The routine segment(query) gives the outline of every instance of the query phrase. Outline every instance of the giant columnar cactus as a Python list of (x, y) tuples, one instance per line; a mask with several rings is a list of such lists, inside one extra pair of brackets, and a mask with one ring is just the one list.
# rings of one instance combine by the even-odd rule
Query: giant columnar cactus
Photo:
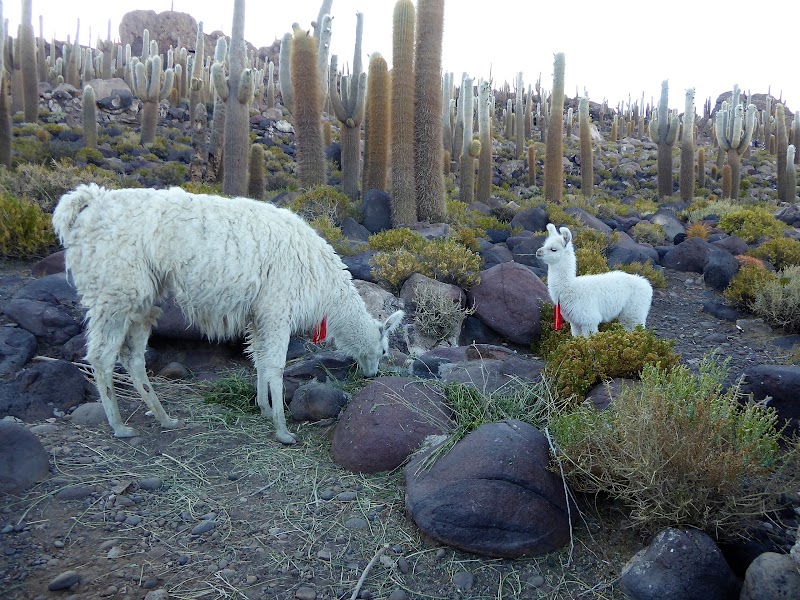
[(517, 87), (516, 89), (515, 118), (515, 139), (516, 143), (515, 154), (515, 158), (519, 159), (522, 155), (525, 140), (524, 105), (523, 101), (524, 97), (523, 78), (523, 73), (518, 71), (516, 83)]
[(99, 75), (104, 79), (110, 79), (112, 76), (112, 70), (114, 49), (115, 45), (111, 38), (111, 21), (109, 18), (107, 36), (106, 40), (102, 41), (98, 39), (97, 47), (98, 51), (102, 53), (102, 69)]
[(781, 103), (776, 104), (776, 147), (777, 169), (777, 183), (778, 201), (789, 202), (789, 197), (786, 174), (787, 156), (787, 148), (789, 144), (788, 133), (786, 123), (785, 106)]
[(273, 108), (275, 105), (275, 85), (274, 76), (275, 66), (274, 62), (270, 60), (268, 64), (268, 68), (267, 70), (268, 74), (267, 79), (266, 98), (266, 102), (267, 108)]
[(795, 145), (791, 144), (787, 148), (787, 159), (786, 163), (787, 181), (787, 202), (791, 203), (795, 203), (797, 199), (797, 168), (795, 163), (796, 155), (796, 149)]
[[(457, 157), (459, 156), (463, 143), (464, 129), (464, 107), (463, 96), (465, 87), (464, 82), (468, 76), (465, 71), (462, 75), (460, 86), (458, 89), (458, 99), (456, 107), (455, 123), (453, 130), (452, 146), (449, 152), (450, 156)], [(459, 162), (457, 159), (455, 162), (457, 173)]]
[(38, 75), (36, 57), (36, 43), (32, 19), (32, 0), (22, 0), (22, 19), (20, 27), (20, 53), (23, 87), (23, 94), (24, 116), (26, 122), (35, 123), (38, 119), (39, 94), (38, 89)]
[(524, 112), (524, 134), (526, 139), (530, 139), (532, 135), (532, 114), (533, 94), (531, 85), (529, 83), (527, 90)]
[(765, 102), (765, 109), (762, 113), (763, 129), (763, 143), (768, 152), (771, 152), (771, 140), (772, 134), (771, 127), (773, 119), (772, 112), (772, 96), (767, 95)]
[(80, 89), (79, 63), (81, 51), (81, 48), (79, 44), (80, 22), (78, 18), (75, 38), (73, 43), (69, 50), (66, 68), (65, 82), (75, 87)]
[[(318, 88), (322, 97), (320, 105), (324, 105), (328, 88), (328, 57), (332, 32), (331, 26), (332, 22), (330, 15), (326, 12), (330, 7), (331, 1), (323, 0), (318, 19), (314, 23), (314, 38), (316, 42), (317, 51), (316, 68), (319, 78)], [(279, 57), (279, 71), (278, 75), (283, 105), (290, 113), (294, 113), (295, 86), (292, 79), (291, 59), (293, 44), (293, 35), (287, 32), (282, 39)], [(295, 23), (292, 28), (295, 34), (299, 31), (299, 26)]]
[(364, 116), (366, 93), (366, 75), (363, 71), (361, 57), (361, 46), (363, 27), (363, 13), (357, 13), (356, 40), (352, 76), (341, 78), (340, 85), (337, 85), (338, 73), (338, 59), (336, 55), (331, 56), (329, 87), (331, 102), (335, 115), (342, 125), (340, 130), (341, 144), (342, 187), (345, 194), (352, 199), (356, 199), (359, 194), (361, 139), (361, 126)]
[(397, 0), (393, 13), (393, 62), (391, 92), (391, 113), (392, 117), (391, 138), (391, 164), (390, 175), (392, 200), (391, 205), (391, 221), (394, 226), (409, 225), (417, 222), (417, 214), (414, 169), (414, 107), (410, 99), (414, 94), (414, 59), (415, 9), (412, 0)]
[(226, 81), (223, 63), (215, 61), (211, 68), (212, 79), (217, 93), (225, 105), (225, 125), (222, 155), (223, 165), (223, 193), (234, 196), (243, 196), (247, 194), (250, 143), (249, 136), (249, 126), (250, 106), (253, 100), (255, 87), (255, 72), (247, 66), (247, 50), (244, 35), (245, 11), (245, 0), (235, 0), (232, 26), (231, 43), (229, 54), (229, 73)]
[(89, 84), (83, 89), (82, 100), (82, 120), (84, 143), (85, 147), (90, 148), (97, 148), (97, 123), (96, 96), (93, 88)]
[(5, 63), (6, 34), (4, 26), (3, 9), (2, 0), (0, 0), (0, 164), (10, 168), (12, 155), (12, 125), (10, 107), (10, 99), (8, 95), (8, 78), (6, 74)]
[(546, 200), (560, 203), (562, 198), (564, 178), (563, 157), (564, 101), (564, 83), (565, 57), (564, 53), (557, 53), (554, 58), (553, 88), (551, 93), (549, 110), (550, 118), (547, 127), (544, 168), (544, 195)]
[(290, 113), (294, 113), (294, 99), (291, 72), (291, 61), (293, 41), (293, 37), (291, 33), (285, 33), (281, 42), (279, 56), (279, 79), (281, 96), (283, 105)]
[(657, 167), (658, 195), (659, 199), (671, 196), (673, 192), (673, 177), (672, 170), (673, 162), (672, 149), (676, 140), (679, 127), (678, 117), (670, 115), (668, 104), (668, 80), (663, 80), (660, 99), (656, 116), (650, 120), (650, 137), (657, 145)]
[(716, 114), (715, 129), (718, 144), (721, 150), (726, 152), (728, 163), (731, 169), (731, 198), (739, 199), (741, 170), (741, 157), (749, 147), (755, 125), (757, 108), (751, 103), (747, 108), (746, 114), (743, 106), (739, 100), (739, 90), (738, 85), (734, 85), (730, 103), (724, 101), (721, 108)]
[(248, 188), (248, 197), (256, 199), (263, 199), (265, 191), (265, 155), (264, 146), (259, 143), (251, 144), (250, 156)]
[(451, 126), (451, 103), (453, 90), (454, 76), (453, 72), (446, 72), (442, 79), (442, 122), (443, 144), (444, 151), (451, 154), (453, 150), (453, 129)]
[[(208, 166), (205, 179), (210, 183), (217, 181), (222, 167), (221, 161), (222, 157), (226, 115), (226, 103), (217, 92), (215, 86), (211, 85), (209, 89), (213, 90), (213, 96), (212, 121), (208, 147)], [(219, 63), (224, 64), (227, 56), (227, 40), (224, 36), (217, 39), (214, 56), (214, 64)], [(202, 85), (205, 89), (206, 82)]]
[(478, 86), (477, 110), (478, 114), (478, 133), (481, 146), (478, 163), (478, 176), (476, 197), (477, 201), (485, 203), (491, 195), (492, 177), (492, 126), (491, 109), (493, 102), (491, 98), (491, 87), (489, 81), (481, 81)]
[(387, 185), (389, 147), (390, 115), (390, 81), (388, 67), (385, 59), (378, 53), (373, 53), (370, 58), (369, 69), (366, 127), (365, 166), (364, 191), (375, 189), (386, 191)]
[(415, 121), (414, 127), (415, 177), (418, 217), (421, 221), (442, 222), (446, 217), (446, 211), (443, 166), (443, 152), (441, 122), (442, 101), (441, 88), (441, 66), (444, 8), (444, 0), (418, 0), (417, 38), (415, 59), (416, 81), (414, 101)]
[[(791, 131), (791, 136), (790, 136), (792, 145), (794, 145), (796, 150), (800, 145), (800, 112), (796, 111), (792, 122)], [(796, 153), (795, 155), (794, 164), (800, 164), (800, 155)]]
[(193, 154), (190, 164), (190, 180), (195, 183), (200, 183), (206, 180), (208, 160), (207, 113), (206, 107), (204, 103), (199, 103), (196, 107), (192, 119), (192, 133), (191, 138), (192, 142)]
[(474, 95), (472, 78), (466, 77), (463, 82), (460, 99), (463, 103), (464, 128), (462, 146), (460, 150), (459, 185), (459, 200), (469, 205), (474, 201), (474, 157), (470, 155), (473, 133)]
[(591, 133), (591, 123), (589, 111), (589, 98), (585, 96), (580, 98), (578, 109), (581, 177), (581, 189), (583, 197), (590, 198), (593, 194), (594, 179), (593, 168), (593, 155)]
[(24, 111), (24, 86), (21, 65), (21, 46), (19, 33), (21, 28), (18, 25), (18, 33), (16, 38), (9, 37), (11, 48), (9, 58), (11, 77), (11, 90), (12, 110), (14, 114)]
[(196, 47), (194, 58), (192, 64), (192, 70), (189, 82), (189, 114), (194, 117), (196, 109), (197, 103), (203, 103), (204, 95), (204, 81), (203, 74), (204, 52), (204, 45), (205, 37), (203, 31), (203, 22), (199, 21), (197, 26)]
[(291, 61), (291, 82), (293, 87), (294, 103), (293, 116), (295, 124), (298, 168), (301, 185), (308, 188), (326, 183), (326, 165), (324, 152), (321, 115), (323, 98), (317, 68), (317, 43), (314, 37), (308, 35), (302, 30), (296, 28), (292, 44)]
[(157, 42), (154, 41), (151, 56), (145, 62), (137, 61), (133, 70), (133, 91), (143, 102), (140, 143), (146, 146), (154, 141), (159, 112), (159, 101), (167, 96), (173, 85), (174, 73), (172, 69), (163, 70), (161, 57), (157, 51)]
[(695, 153), (694, 133), (695, 115), (695, 104), (694, 102), (695, 92), (694, 88), (688, 88), (686, 92), (685, 107), (681, 140), (680, 177), (679, 186), (681, 199), (684, 201), (691, 201), (694, 195), (695, 177), (695, 163), (694, 159)]
[(48, 82), (48, 64), (45, 44), (43, 20), (43, 16), (39, 14), (39, 35), (36, 40), (37, 52), (37, 68), (38, 78), (40, 82)]

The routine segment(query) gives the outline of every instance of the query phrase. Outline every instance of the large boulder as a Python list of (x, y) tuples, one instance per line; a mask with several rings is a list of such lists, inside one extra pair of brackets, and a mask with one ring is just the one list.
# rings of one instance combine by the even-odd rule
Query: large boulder
[(800, 596), (800, 566), (789, 555), (770, 552), (766, 552), (757, 557), (747, 569), (741, 593), (740, 600), (759, 600), (792, 599), (797, 600)]
[[(457, 345), (465, 314), (462, 310), (466, 302), (466, 296), (462, 289), (457, 286), (432, 279), (421, 274), (415, 273), (405, 281), (400, 291), (400, 298), (404, 306), (413, 313), (416, 326), (412, 328), (409, 343), (409, 351), (413, 354), (421, 354), (444, 342), (453, 346)], [(443, 306), (437, 298), (445, 301), (449, 299), (455, 310), (451, 313), (436, 307)], [(417, 301), (418, 297), (427, 302), (425, 310), (418, 310)], [(427, 329), (420, 327), (423, 322), (431, 326)], [(452, 318), (447, 319), (442, 316), (452, 314)]]
[(612, 231), (611, 227), (590, 213), (580, 208), (574, 207), (566, 207), (565, 212), (574, 217), (584, 225), (588, 227), (607, 234), (611, 233)]
[(739, 582), (711, 537), (702, 531), (667, 528), (658, 533), (649, 546), (638, 552), (623, 568), (620, 581), (623, 592), (633, 600), (662, 600), (668, 598), (679, 598), (683, 600), (730, 600), (738, 597)]
[(427, 436), (444, 433), (452, 426), (451, 411), (445, 403), (441, 392), (423, 382), (407, 377), (379, 377), (371, 382), (350, 400), (334, 431), (331, 448), (334, 460), (348, 470), (361, 473), (376, 473), (397, 468), (416, 450)]
[(475, 387), (484, 394), (490, 394), (498, 392), (510, 392), (523, 385), (540, 381), (545, 362), (535, 359), (527, 359), (515, 354), (498, 358), (469, 358), (465, 361), (441, 365), (439, 369), (442, 380), (446, 383), (461, 383)]
[(763, 364), (747, 368), (744, 373), (744, 380), (741, 391), (746, 394), (752, 394), (756, 402), (771, 397), (769, 405), (776, 410), (780, 422), (789, 421), (789, 432), (800, 430), (800, 386), (800, 366), (788, 365), (769, 365)]
[(441, 378), (442, 367), (456, 363), (462, 363), (466, 361), (496, 359), (502, 359), (515, 355), (514, 351), (502, 346), (476, 343), (476, 344), (447, 347), (438, 347), (417, 357), (412, 363), (411, 370), (414, 376), (424, 378)]
[(23, 329), (29, 332), (44, 342), (50, 344), (63, 344), (81, 331), (81, 324), (61, 307), (44, 301), (24, 299), (13, 299), (5, 305), (3, 310), (7, 316)]
[(512, 218), (511, 223), (512, 228), (520, 228), (524, 230), (535, 232), (541, 232), (545, 231), (549, 220), (546, 210), (542, 207), (534, 207), (521, 210)]
[(364, 217), (362, 222), (364, 227), (371, 233), (377, 233), (391, 228), (391, 198), (388, 193), (376, 189), (372, 189), (365, 192), (361, 205), (361, 209), (363, 213)]
[(648, 222), (661, 227), (668, 241), (672, 243), (677, 235), (685, 233), (684, 227), (671, 211), (666, 211), (661, 210), (647, 217)]
[[(152, 10), (134, 10), (123, 15), (119, 27), (119, 36), (121, 45), (130, 44), (133, 56), (142, 55), (143, 33), (144, 29), (148, 30), (151, 41), (155, 40), (159, 47), (159, 53), (166, 54), (170, 47), (176, 48), (185, 47), (192, 53), (196, 51), (197, 21), (190, 14), (174, 11), (165, 11), (158, 13)], [(210, 35), (206, 33), (204, 37), (204, 50), (207, 56), (213, 53), (218, 35)]]
[(561, 549), (569, 540), (570, 530), (564, 485), (560, 477), (548, 469), (550, 458), (549, 444), (545, 436), (532, 426), (514, 420), (483, 424), (462, 439), (427, 470), (424, 464), (431, 450), (423, 452), (413, 458), (405, 468), (406, 486), (406, 510), (423, 533), (440, 542), (461, 550), (487, 556), (510, 558), (541, 555)]
[(12, 327), (2, 327), (0, 330), (0, 379), (13, 375), (35, 355), (38, 349), (38, 344), (35, 336), (26, 330)]
[(110, 79), (95, 79), (91, 80), (85, 84), (91, 86), (95, 93), (97, 106), (107, 111), (113, 112), (126, 110), (132, 106), (134, 97), (130, 88), (126, 82), (120, 78), (112, 78)]
[(360, 280), (372, 282), (377, 282), (372, 273), (372, 269), (371, 262), (374, 256), (379, 253), (375, 251), (365, 251), (349, 256), (343, 256), (342, 260), (348, 270), (351, 274), (354, 280)]
[(687, 238), (687, 239), (669, 250), (665, 255), (661, 261), (662, 266), (679, 271), (687, 271), (699, 273), (703, 273), (707, 258), (714, 248), (709, 242), (696, 237)]
[(528, 345), (541, 337), (541, 327), (540, 312), (542, 303), (550, 301), (547, 286), (527, 268), (514, 262), (497, 265), (481, 273), (481, 282), (469, 290), (467, 301), (469, 306), (474, 306), (475, 316), (510, 342), (522, 345)]
[(308, 421), (315, 422), (337, 417), (347, 402), (347, 395), (340, 389), (330, 384), (313, 381), (299, 387), (293, 396), (290, 406), (292, 417), (295, 421)]
[(8, 421), (0, 421), (0, 494), (16, 494), (41, 481), (49, 475), (49, 461), (47, 452), (37, 437), (22, 425)]
[(704, 281), (706, 285), (720, 292), (724, 291), (728, 286), (733, 278), (739, 270), (740, 264), (733, 254), (724, 249), (714, 249), (708, 255), (703, 270)]

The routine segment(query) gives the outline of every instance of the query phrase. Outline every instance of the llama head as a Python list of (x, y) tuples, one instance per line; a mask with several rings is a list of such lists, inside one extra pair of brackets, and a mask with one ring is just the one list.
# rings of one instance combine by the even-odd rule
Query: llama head
[(382, 322), (371, 318), (365, 327), (353, 327), (336, 338), (337, 348), (350, 354), (356, 361), (362, 372), (368, 377), (372, 377), (377, 373), (380, 360), (384, 356), (388, 354), (389, 346), (388, 339), (389, 335), (400, 323), (404, 316), (404, 311), (398, 310)]
[(545, 263), (549, 265), (554, 264), (562, 260), (562, 257), (568, 254), (574, 255), (574, 249), (572, 243), (572, 235), (570, 230), (566, 227), (562, 227), (558, 231), (553, 223), (547, 225), (548, 236), (541, 247), (536, 251), (536, 256)]

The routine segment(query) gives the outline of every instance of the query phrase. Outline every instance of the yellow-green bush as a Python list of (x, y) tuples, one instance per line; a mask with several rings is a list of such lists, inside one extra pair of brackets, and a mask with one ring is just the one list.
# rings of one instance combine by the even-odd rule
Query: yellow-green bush
[(42, 211), (39, 205), (26, 199), (19, 199), (4, 191), (0, 196), (0, 254), (11, 257), (24, 258), (41, 255), (54, 246), (56, 242), (54, 233), (52, 228), (50, 215)]
[(580, 275), (605, 273), (610, 270), (605, 256), (594, 248), (577, 248), (575, 252), (577, 263), (577, 274)]
[(767, 270), (763, 265), (744, 264), (730, 282), (728, 286), (723, 293), (726, 299), (734, 306), (750, 311), (752, 311), (756, 296), (757, 291), (765, 286), (768, 282), (777, 278), (775, 274)]
[(800, 241), (790, 238), (780, 237), (766, 241), (757, 248), (747, 253), (750, 255), (768, 262), (777, 270), (790, 266), (800, 265)]
[(636, 261), (628, 264), (619, 265), (617, 269), (628, 273), (642, 276), (646, 278), (654, 288), (662, 289), (666, 287), (667, 283), (666, 277), (662, 271), (656, 268), (650, 263), (645, 263)]
[(753, 305), (753, 312), (764, 319), (770, 325), (784, 329), (787, 333), (800, 333), (800, 266), (790, 266), (780, 271), (777, 276), (767, 282), (756, 290)]
[(341, 255), (347, 255), (352, 253), (348, 241), (342, 232), (341, 228), (337, 227), (327, 216), (323, 216), (312, 221), (308, 224), (335, 249), (334, 250)]
[(400, 249), (388, 252), (380, 252), (371, 259), (371, 272), (377, 281), (383, 283), (398, 291), (402, 285), (409, 277), (415, 273), (421, 273), (423, 269), (419, 260), (415, 254), (404, 249)]
[(331, 186), (321, 184), (295, 197), (288, 206), (291, 210), (302, 216), (309, 222), (320, 217), (328, 217), (334, 224), (339, 225), (345, 217), (356, 217), (358, 212), (348, 197)]
[(413, 231), (406, 227), (399, 227), (371, 235), (368, 239), (368, 245), (371, 250), (383, 252), (389, 252), (403, 249), (413, 252), (418, 251), (427, 243), (425, 238), (417, 232)]
[(710, 227), (706, 224), (701, 222), (694, 222), (689, 225), (686, 229), (686, 237), (690, 238), (694, 237), (702, 239), (707, 239), (710, 231)]
[(574, 397), (579, 401), (583, 399), (590, 388), (606, 379), (618, 377), (636, 378), (645, 365), (655, 365), (668, 370), (674, 368), (679, 362), (680, 356), (673, 351), (675, 341), (657, 338), (653, 331), (640, 328), (627, 332), (619, 325), (614, 325), (606, 331), (600, 331), (588, 338), (580, 337), (571, 337), (558, 344), (548, 355), (545, 375), (550, 381), (559, 397), (564, 398)]
[(663, 228), (659, 225), (650, 223), (645, 221), (642, 221), (631, 227), (630, 234), (633, 239), (639, 243), (646, 243), (654, 246), (662, 244), (665, 240), (665, 236)]
[(781, 440), (775, 410), (761, 404), (743, 403), (737, 387), (726, 389), (727, 364), (707, 359), (700, 364), (697, 376), (684, 365), (668, 370), (649, 365), (642, 368), (640, 385), (623, 391), (607, 409), (600, 411), (585, 405), (570, 413), (552, 416), (548, 426), (556, 441), (558, 464), (573, 489), (590, 493), (608, 493), (628, 507), (631, 520), (637, 527), (652, 531), (668, 526), (692, 526), (706, 531), (717, 538), (728, 538), (744, 532), (755, 519), (776, 508), (797, 461), (800, 445), (791, 442), (785, 453), (779, 448)]
[(398, 249), (380, 252), (372, 258), (372, 273), (375, 278), (395, 289), (399, 289), (405, 280), (414, 273), (419, 273), (442, 282), (453, 284), (466, 289), (480, 282), (482, 259), (478, 254), (474, 253), (453, 239), (441, 239), (423, 243), (423, 245), (410, 250), (404, 245)]
[(749, 243), (753, 243), (763, 238), (782, 237), (785, 225), (779, 220), (767, 209), (758, 207), (748, 207), (731, 212), (721, 217), (719, 223), (719, 228), (728, 233), (736, 235)]

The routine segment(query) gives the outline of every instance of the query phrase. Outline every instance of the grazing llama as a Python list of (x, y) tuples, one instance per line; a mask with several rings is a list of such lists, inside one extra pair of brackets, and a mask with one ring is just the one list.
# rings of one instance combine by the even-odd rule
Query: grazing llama
[(547, 282), (549, 294), (553, 302), (559, 306), (565, 320), (570, 323), (572, 335), (587, 337), (598, 331), (598, 324), (618, 319), (627, 331), (639, 325), (644, 326), (650, 308), (653, 291), (648, 280), (640, 276), (618, 271), (592, 275), (576, 276), (576, 260), (571, 231), (565, 227), (560, 227), (560, 233), (551, 222), (546, 228), (549, 234), (543, 245), (535, 255), (548, 266)]
[(226, 198), (186, 193), (181, 188), (108, 190), (90, 183), (62, 196), (53, 214), (53, 225), (66, 251), (66, 265), (87, 311), (87, 360), (91, 363), (103, 408), (116, 437), (130, 437), (137, 433), (121, 419), (111, 379), (117, 358), (128, 372), (134, 387), (163, 427), (174, 428), (180, 423), (166, 414), (146, 375), (144, 356), (148, 336), (161, 311), (154, 304), (171, 293), (189, 321), (196, 324), (212, 339), (226, 339), (244, 334), (257, 371), (257, 402), (263, 415), (269, 415), (269, 393), (277, 439), (287, 445), (297, 440), (287, 429), (284, 412), (282, 376), (291, 333), (309, 331), (323, 323), (338, 349), (352, 355), (366, 376), (375, 376), (381, 357), (388, 352), (388, 334), (402, 321), (403, 311), (398, 311), (381, 323), (369, 314), (344, 265), (330, 245), (292, 211), (244, 198)]

